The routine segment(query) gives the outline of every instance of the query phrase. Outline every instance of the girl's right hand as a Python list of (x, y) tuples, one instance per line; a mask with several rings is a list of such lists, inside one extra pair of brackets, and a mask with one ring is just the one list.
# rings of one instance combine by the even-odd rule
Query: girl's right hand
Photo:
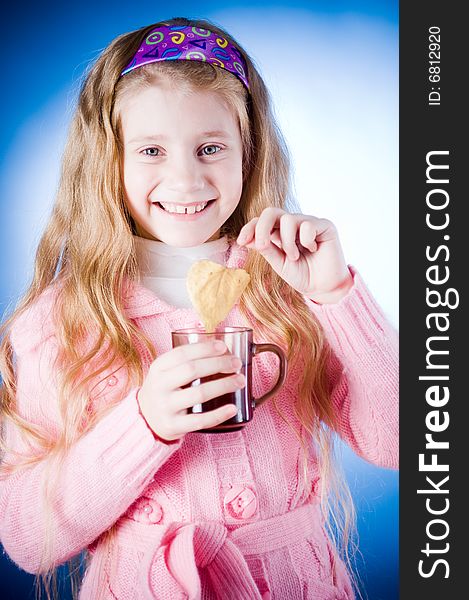
[[(225, 343), (210, 341), (183, 345), (172, 349), (156, 358), (150, 367), (147, 375), (138, 393), (138, 400), (141, 412), (150, 428), (164, 441), (173, 441), (190, 432), (215, 426), (234, 416), (238, 409), (232, 404), (228, 404), (208, 412), (196, 414), (188, 413), (186, 409), (209, 400), (237, 390), (245, 386), (245, 375), (235, 373), (241, 366), (241, 360), (228, 352)], [(205, 382), (197, 386), (181, 388), (197, 379), (219, 373), (233, 373), (233, 375)]]

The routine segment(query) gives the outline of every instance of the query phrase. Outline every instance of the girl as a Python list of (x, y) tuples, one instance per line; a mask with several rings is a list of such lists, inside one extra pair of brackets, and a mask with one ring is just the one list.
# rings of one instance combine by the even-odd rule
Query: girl
[[(353, 508), (344, 483), (332, 461), (332, 440), (337, 432), (359, 455), (378, 465), (397, 469), (397, 337), (354, 267), (346, 265), (335, 226), (328, 220), (300, 214), (289, 195), (289, 164), (286, 150), (273, 118), (268, 91), (249, 57), (227, 32), (207, 21), (178, 18), (120, 36), (102, 53), (85, 80), (65, 151), (60, 186), (52, 217), (38, 247), (34, 280), (22, 303), (2, 327), (2, 462), (0, 488), (0, 538), (8, 554), (23, 570), (40, 575), (48, 588), (56, 567), (84, 553), (86, 563), (79, 599), (279, 599), (352, 600), (352, 579), (327, 527), (331, 522), (347, 546), (353, 526)], [(184, 288), (189, 264), (203, 257), (249, 271), (252, 281), (223, 324), (253, 327), (256, 342), (270, 341), (284, 347), (289, 362), (288, 377), (280, 392), (256, 410), (253, 421), (240, 431), (218, 434), (197, 433), (233, 416), (230, 404), (205, 414), (189, 414), (187, 408), (245, 385), (237, 364), (223, 346), (201, 343), (171, 349), (171, 329), (199, 325)], [(265, 353), (255, 361), (253, 392), (257, 398), (271, 388), (276, 375), (275, 358)], [(184, 389), (191, 380), (221, 372), (233, 375)]]

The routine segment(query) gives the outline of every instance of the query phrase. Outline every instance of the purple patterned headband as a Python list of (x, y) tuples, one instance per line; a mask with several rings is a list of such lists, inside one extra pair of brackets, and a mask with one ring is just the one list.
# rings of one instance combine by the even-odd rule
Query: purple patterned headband
[(122, 72), (121, 76), (143, 65), (164, 60), (194, 60), (207, 62), (232, 73), (240, 79), (249, 91), (247, 67), (245, 60), (240, 50), (223, 37), (209, 30), (190, 26), (180, 26), (160, 25), (151, 30), (143, 41), (132, 59)]

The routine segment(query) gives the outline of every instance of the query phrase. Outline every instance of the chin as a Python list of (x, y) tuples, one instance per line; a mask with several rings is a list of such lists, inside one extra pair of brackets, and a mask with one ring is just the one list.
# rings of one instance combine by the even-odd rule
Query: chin
[(220, 234), (219, 229), (214, 233), (209, 232), (205, 233), (199, 230), (192, 233), (187, 233), (184, 235), (180, 234), (172, 236), (167, 234), (159, 237), (160, 240), (169, 245), (174, 247), (183, 248), (193, 247), (201, 245), (209, 241), (213, 241), (219, 238)]
[(191, 247), (198, 246), (208, 241), (214, 236), (205, 236), (195, 235), (193, 236), (183, 236), (185, 237), (177, 236), (172, 237), (170, 236), (162, 236), (158, 239), (168, 245), (179, 248), (187, 248)]

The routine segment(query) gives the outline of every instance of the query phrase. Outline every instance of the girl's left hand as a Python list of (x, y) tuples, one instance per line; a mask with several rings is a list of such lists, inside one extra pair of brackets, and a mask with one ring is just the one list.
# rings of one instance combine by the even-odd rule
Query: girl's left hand
[(239, 234), (237, 243), (241, 246), (257, 250), (267, 261), (278, 275), (297, 291), (319, 304), (338, 302), (349, 290), (353, 284), (353, 278), (346, 264), (336, 228), (331, 221), (301, 214), (290, 214), (279, 208), (267, 207), (261, 214), (244, 225)]

